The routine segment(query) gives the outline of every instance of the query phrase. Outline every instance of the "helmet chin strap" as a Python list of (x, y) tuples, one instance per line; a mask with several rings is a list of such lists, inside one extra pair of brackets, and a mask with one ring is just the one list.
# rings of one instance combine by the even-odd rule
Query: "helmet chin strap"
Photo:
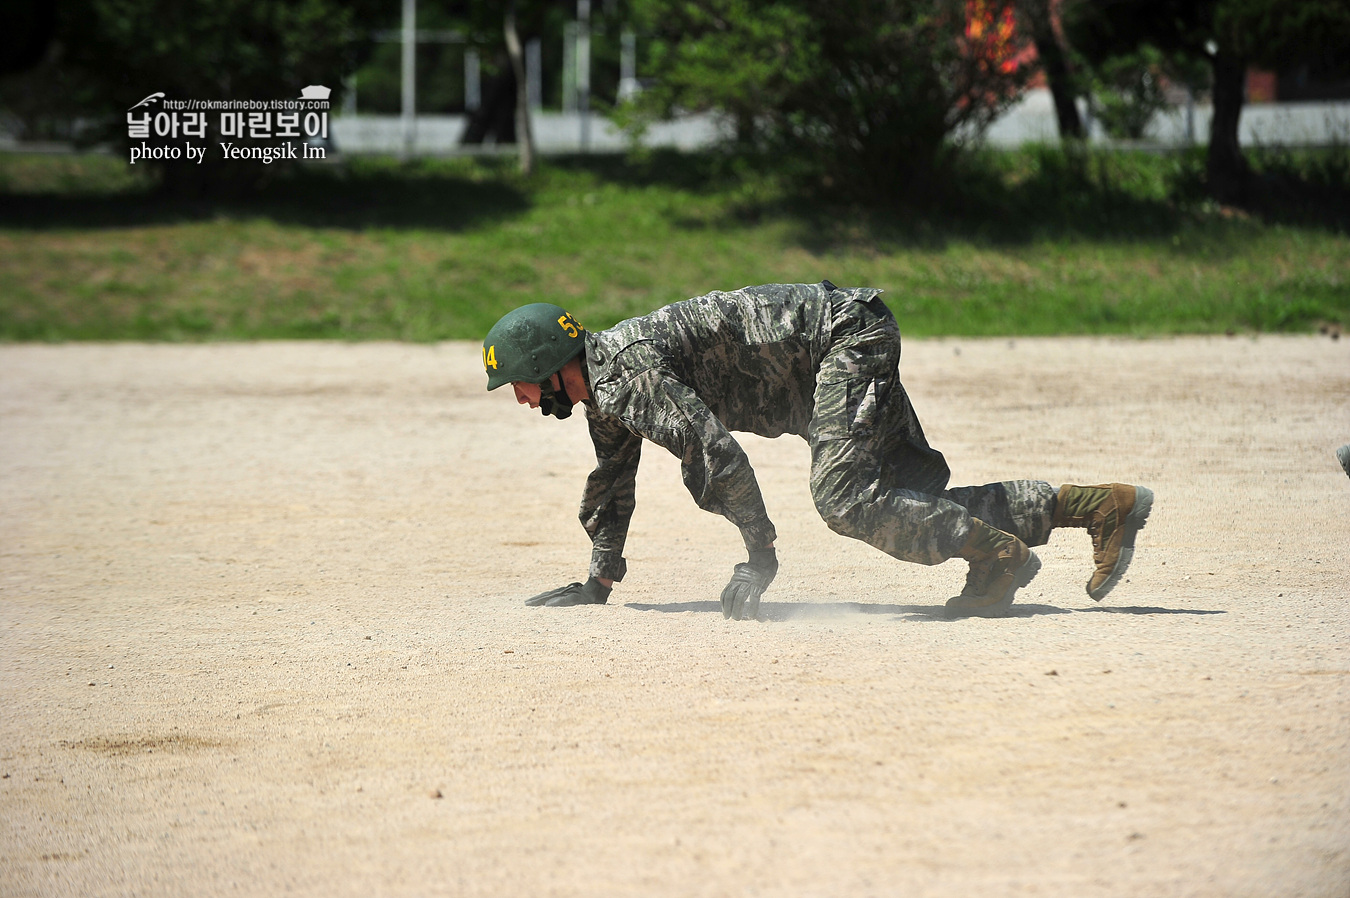
[(559, 387), (555, 389), (552, 384), (552, 378), (540, 383), (540, 411), (545, 417), (552, 415), (561, 420), (569, 417), (572, 413), (574, 403), (566, 391), (561, 375), (559, 375)]

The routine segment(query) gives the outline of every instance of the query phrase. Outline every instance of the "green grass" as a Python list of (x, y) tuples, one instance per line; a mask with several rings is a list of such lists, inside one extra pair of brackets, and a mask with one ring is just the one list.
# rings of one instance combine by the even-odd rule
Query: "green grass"
[(801, 199), (747, 162), (712, 155), (552, 160), (528, 183), (502, 160), (364, 161), (302, 169), (241, 200), (173, 200), (157, 194), (149, 177), (117, 158), (0, 156), (0, 340), (324, 338), (431, 340), (480, 337), (499, 315), (524, 301), (558, 301), (593, 329), (703, 291), (774, 281), (819, 281), (881, 287), (907, 335), (1148, 334), (1310, 330), (1324, 323), (1350, 322), (1350, 238), (1339, 225), (1272, 223), (1197, 198), (1198, 157), (1103, 154), (1071, 159), (1054, 150), (1036, 149), (966, 159), (944, 201), (924, 212), (886, 213)]

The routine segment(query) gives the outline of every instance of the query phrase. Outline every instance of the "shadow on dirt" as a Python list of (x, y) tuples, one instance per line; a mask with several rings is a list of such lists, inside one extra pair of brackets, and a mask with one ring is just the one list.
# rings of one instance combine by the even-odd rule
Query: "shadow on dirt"
[[(837, 603), (765, 603), (760, 606), (759, 620), (763, 622), (784, 622), (796, 620), (838, 621), (865, 616), (894, 616), (902, 620), (956, 621), (961, 618), (948, 618), (944, 605)], [(1228, 613), (1223, 610), (1167, 608), (1150, 606), (1128, 606), (1067, 609), (1050, 604), (1014, 604), (1007, 617), (1024, 618), (1053, 614), (1092, 613), (1109, 613), (1140, 615), (1163, 614), (1212, 615)], [(711, 601), (664, 603), (627, 603), (624, 607), (640, 611), (657, 611), (667, 613), (721, 613), (720, 603)]]
[(1078, 613), (1107, 613), (1140, 615), (1163, 614), (1211, 615), (1227, 614), (1227, 610), (1201, 609), (1176, 609), (1151, 606), (1112, 606), (1075, 609)]
[[(905, 620), (923, 620), (948, 621), (944, 605), (845, 603), (766, 603), (760, 605), (758, 620), (762, 622), (784, 622), (798, 620), (833, 621), (837, 622), (871, 616), (893, 616)], [(669, 613), (696, 612), (721, 613), (720, 603), (707, 601), (660, 604), (628, 603), (625, 607), (643, 611), (659, 611)], [(1068, 613), (1064, 610), (1048, 606), (1029, 606), (1014, 606), (1013, 616), (1027, 616), (1044, 613)]]

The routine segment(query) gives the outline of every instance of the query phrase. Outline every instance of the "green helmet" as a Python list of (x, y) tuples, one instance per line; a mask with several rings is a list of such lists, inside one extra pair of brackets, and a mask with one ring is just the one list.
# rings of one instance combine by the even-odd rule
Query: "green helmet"
[(584, 345), (584, 329), (564, 308), (548, 303), (535, 303), (520, 307), (505, 315), (490, 330), (483, 342), (483, 363), (488, 376), (488, 391), (512, 382), (541, 383), (562, 368), (564, 364), (580, 352)]

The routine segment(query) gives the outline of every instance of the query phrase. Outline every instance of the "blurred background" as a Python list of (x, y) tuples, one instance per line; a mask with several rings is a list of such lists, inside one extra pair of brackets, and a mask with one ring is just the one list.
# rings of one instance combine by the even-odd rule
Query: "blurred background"
[[(1350, 8), (1343, 0), (782, 0), (520, 0), (486, 3), (427, 0), (14, 0), (0, 18), (0, 340), (478, 339), (502, 312), (527, 301), (561, 302), (593, 329), (707, 291), (778, 280), (878, 285), (909, 335), (1320, 332), (1336, 337), (1350, 316)], [(208, 112), (204, 159), (133, 162), (127, 113), (155, 91), (175, 100), (289, 100), (315, 84), (331, 88), (328, 124), (292, 162), (224, 158), (218, 112)], [(282, 147), (286, 140), (263, 137), (240, 145)]]

